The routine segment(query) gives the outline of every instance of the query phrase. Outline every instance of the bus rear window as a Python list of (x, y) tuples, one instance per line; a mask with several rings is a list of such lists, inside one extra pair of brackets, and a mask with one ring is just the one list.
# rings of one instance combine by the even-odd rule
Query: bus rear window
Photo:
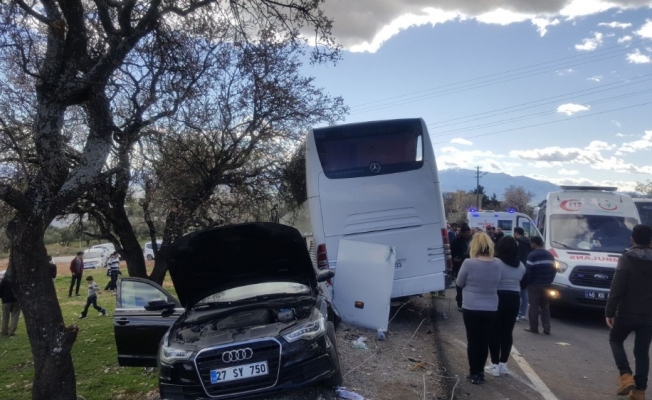
[(315, 129), (315, 139), (319, 158), (326, 177), (330, 179), (340, 179), (397, 173), (421, 168), (423, 164), (423, 142), (420, 122), (387, 121), (383, 124), (357, 124), (339, 128)]

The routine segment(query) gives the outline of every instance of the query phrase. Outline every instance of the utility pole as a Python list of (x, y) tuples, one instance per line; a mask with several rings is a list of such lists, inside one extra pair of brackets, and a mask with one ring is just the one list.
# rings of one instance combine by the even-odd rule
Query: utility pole
[(477, 184), (476, 189), (476, 210), (480, 210), (481, 206), (480, 199), (480, 178), (489, 173), (487, 172), (481, 173), (480, 170), (480, 166), (476, 166), (476, 180)]

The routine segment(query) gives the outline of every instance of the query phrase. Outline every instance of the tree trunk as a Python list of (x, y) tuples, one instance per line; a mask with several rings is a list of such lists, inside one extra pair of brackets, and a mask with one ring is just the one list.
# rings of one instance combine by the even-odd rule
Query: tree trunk
[(7, 278), (13, 285), (15, 295), (22, 309), (33, 356), (34, 364), (34, 380), (31, 397), (35, 400), (76, 400), (76, 383), (71, 352), (72, 346), (76, 339), (78, 330), (77, 326), (65, 327), (61, 310), (48, 268), (47, 253), (43, 239), (47, 223), (37, 216), (28, 216), (19, 215), (9, 225), (7, 233), (11, 241), (11, 250)]
[(136, 235), (125, 211), (123, 206), (114, 210), (114, 215), (113, 228), (115, 233), (119, 238), (122, 249), (121, 255), (126, 262), (129, 276), (134, 277), (147, 278), (147, 271), (142, 249), (139, 243)]

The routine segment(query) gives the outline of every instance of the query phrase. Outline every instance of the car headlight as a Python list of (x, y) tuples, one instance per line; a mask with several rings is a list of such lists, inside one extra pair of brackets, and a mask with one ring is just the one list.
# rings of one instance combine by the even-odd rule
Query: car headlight
[(159, 358), (161, 362), (167, 364), (171, 364), (176, 361), (180, 361), (187, 360), (192, 356), (193, 351), (178, 348), (168, 345), (168, 336), (167, 332), (162, 341), (160, 348), (159, 354)]
[(554, 262), (554, 266), (557, 271), (561, 273), (564, 273), (568, 268), (568, 264), (558, 260), (555, 260)]
[(321, 335), (325, 332), (325, 321), (323, 317), (318, 318), (320, 319), (308, 323), (299, 327), (293, 331), (283, 336), (286, 341), (290, 343), (300, 340), (309, 340), (317, 337)]

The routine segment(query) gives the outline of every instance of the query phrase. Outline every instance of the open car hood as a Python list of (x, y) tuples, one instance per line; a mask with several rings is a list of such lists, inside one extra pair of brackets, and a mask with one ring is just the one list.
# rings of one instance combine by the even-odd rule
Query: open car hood
[(252, 284), (273, 281), (297, 282), (313, 288), (317, 285), (316, 274), (303, 238), (295, 228), (273, 223), (249, 223), (210, 229), (194, 232), (183, 237), (171, 244), (164, 254), (173, 283), (181, 304), (188, 309), (207, 296), (231, 288)]

